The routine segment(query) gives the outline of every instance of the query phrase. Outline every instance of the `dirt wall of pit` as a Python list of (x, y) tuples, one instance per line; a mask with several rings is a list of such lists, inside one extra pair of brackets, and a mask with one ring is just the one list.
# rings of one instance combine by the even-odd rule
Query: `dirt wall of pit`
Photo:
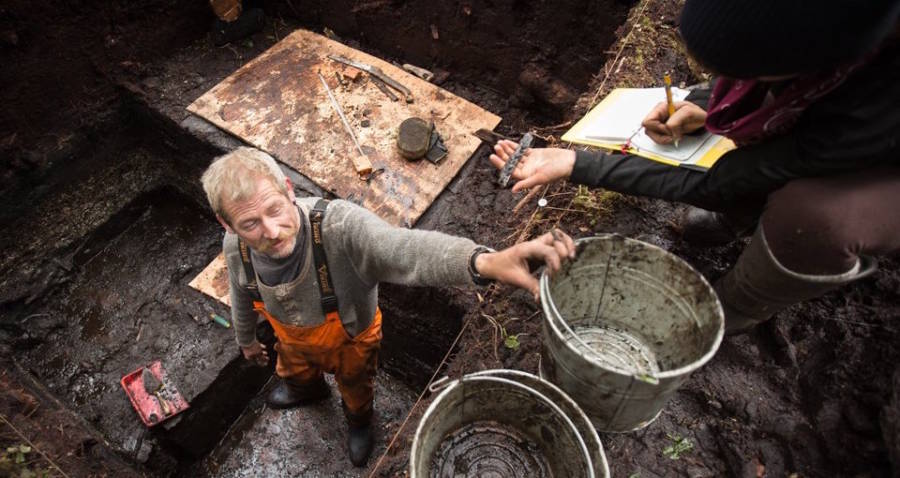
[(419, 66), (468, 78), (508, 95), (516, 102), (538, 108), (550, 116), (562, 117), (589, 83), (605, 60), (607, 47), (613, 42), (616, 29), (624, 20), (634, 0), (568, 0), (549, 2), (534, 0), (511, 0), (442, 2), (382, 0), (356, 1), (351, 0), (266, 2), (268, 10), (295, 17), (308, 24), (327, 27), (340, 37), (350, 38), (379, 51), (382, 57), (394, 57)]

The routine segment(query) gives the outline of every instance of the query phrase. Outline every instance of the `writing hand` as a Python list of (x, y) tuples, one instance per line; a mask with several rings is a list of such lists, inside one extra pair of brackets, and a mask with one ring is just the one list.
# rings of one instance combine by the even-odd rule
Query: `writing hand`
[(706, 117), (706, 111), (692, 103), (683, 101), (675, 102), (675, 113), (669, 118), (667, 102), (660, 102), (649, 112), (642, 122), (647, 135), (658, 144), (670, 144), (687, 134), (693, 133), (705, 125)]

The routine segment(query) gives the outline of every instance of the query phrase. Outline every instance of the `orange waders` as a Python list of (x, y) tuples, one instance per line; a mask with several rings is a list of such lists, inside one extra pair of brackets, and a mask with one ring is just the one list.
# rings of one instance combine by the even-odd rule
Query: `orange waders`
[(371, 326), (352, 339), (346, 332), (337, 311), (327, 313), (325, 322), (319, 325), (306, 327), (283, 324), (269, 314), (261, 301), (254, 301), (254, 310), (263, 315), (272, 326), (278, 339), (276, 344), (277, 358), (276, 372), (279, 377), (299, 383), (309, 383), (318, 379), (325, 372), (334, 374), (349, 415), (363, 417), (371, 412), (374, 395), (374, 380), (382, 335), (382, 314), (377, 308)]
[[(376, 308), (374, 319), (368, 328), (355, 337), (348, 336), (339, 315), (337, 299), (327, 264), (322, 238), (322, 225), (328, 201), (320, 199), (310, 212), (310, 222), (312, 229), (313, 253), (316, 269), (320, 274), (318, 282), (325, 321), (317, 326), (296, 326), (282, 323), (269, 313), (261, 299), (253, 302), (254, 310), (264, 316), (273, 328), (278, 340), (275, 346), (277, 353), (276, 375), (299, 385), (318, 381), (324, 372), (334, 374), (339, 387), (348, 419), (360, 425), (365, 425), (371, 417), (374, 394), (374, 381), (382, 335), (382, 318), (380, 309)], [(258, 296), (256, 281), (247, 247), (241, 240), (239, 244), (249, 288)]]

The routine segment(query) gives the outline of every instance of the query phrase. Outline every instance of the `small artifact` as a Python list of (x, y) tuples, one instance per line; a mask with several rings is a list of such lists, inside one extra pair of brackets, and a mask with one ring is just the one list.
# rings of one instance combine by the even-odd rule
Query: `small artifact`
[(420, 159), (425, 156), (431, 144), (431, 138), (434, 127), (433, 123), (424, 120), (416, 117), (412, 117), (403, 121), (400, 125), (397, 137), (397, 144), (400, 154), (405, 158), (412, 161)]

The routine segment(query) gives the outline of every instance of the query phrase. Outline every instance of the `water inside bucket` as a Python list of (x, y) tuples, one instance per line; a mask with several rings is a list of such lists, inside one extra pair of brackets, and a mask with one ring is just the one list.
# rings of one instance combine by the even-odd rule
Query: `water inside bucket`
[(539, 478), (552, 476), (549, 464), (539, 446), (523, 434), (509, 427), (493, 421), (477, 421), (455, 430), (444, 439), (434, 456), (429, 474), (430, 478), (452, 478), (473, 476), (490, 478), (495, 477), (525, 476)]
[[(552, 385), (544, 387), (538, 377), (528, 375), (520, 382), (515, 371), (496, 371), (498, 376), (487, 374), (470, 374), (448, 383), (427, 409), (417, 428), (410, 455), (410, 478), (505, 477), (609, 477), (608, 467), (599, 438), (586, 416), (573, 401)], [(554, 399), (540, 391), (547, 391)]]
[(585, 351), (587, 358), (601, 365), (625, 374), (640, 375), (653, 377), (659, 374), (660, 370), (654, 351), (636, 336), (624, 330), (609, 326), (601, 325), (592, 326), (576, 326), (571, 329), (574, 334), (569, 336), (567, 341), (577, 349)]

